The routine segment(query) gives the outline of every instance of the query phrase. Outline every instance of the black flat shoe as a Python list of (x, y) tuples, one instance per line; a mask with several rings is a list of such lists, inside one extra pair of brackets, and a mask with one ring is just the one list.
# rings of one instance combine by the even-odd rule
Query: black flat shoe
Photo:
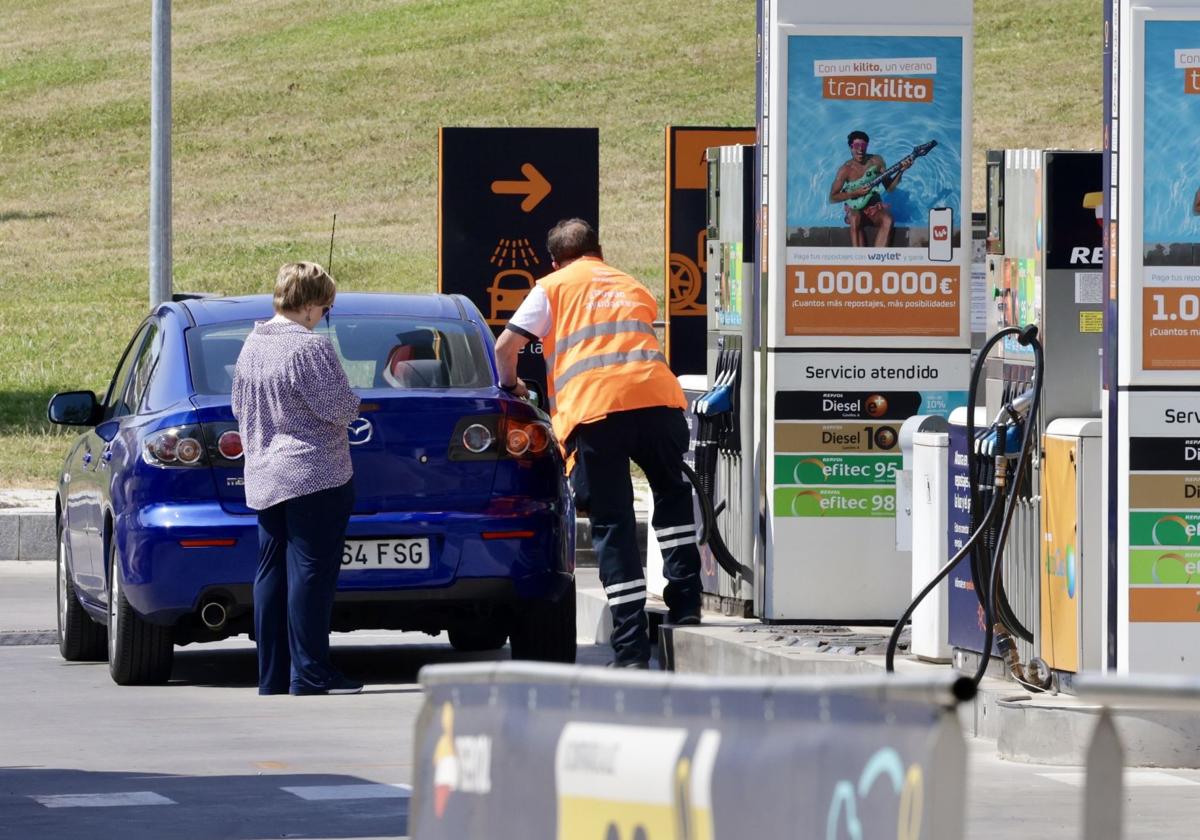
[(365, 684), (344, 677), (340, 677), (323, 687), (293, 686), (290, 693), (295, 696), (326, 695), (344, 695), (361, 693)]

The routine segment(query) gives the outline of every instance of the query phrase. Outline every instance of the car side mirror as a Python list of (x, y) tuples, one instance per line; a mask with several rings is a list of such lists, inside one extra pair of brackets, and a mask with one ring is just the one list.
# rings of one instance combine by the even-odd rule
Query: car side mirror
[(99, 406), (95, 393), (90, 391), (69, 391), (55, 394), (50, 400), (47, 409), (47, 416), (50, 422), (61, 425), (74, 426), (93, 426), (98, 418)]

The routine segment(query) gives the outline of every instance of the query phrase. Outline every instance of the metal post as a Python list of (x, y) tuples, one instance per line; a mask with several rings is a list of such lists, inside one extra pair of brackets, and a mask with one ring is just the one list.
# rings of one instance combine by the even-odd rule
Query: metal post
[(150, 205), (149, 258), (149, 297), (151, 310), (172, 297), (172, 215), (171, 192), (171, 27), (170, 20), (171, 0), (154, 0), (152, 15)]

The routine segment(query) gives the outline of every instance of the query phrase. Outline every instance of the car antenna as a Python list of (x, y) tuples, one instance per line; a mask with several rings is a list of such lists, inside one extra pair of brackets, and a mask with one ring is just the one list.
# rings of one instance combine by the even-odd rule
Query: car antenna
[[(326, 272), (332, 278), (332, 263), (334, 238), (336, 230), (336, 211), (333, 215), (333, 220), (331, 232), (329, 255), (326, 268)], [(328, 329), (330, 325), (329, 314), (328, 309), (325, 314), (326, 325)]]
[(326, 272), (330, 274), (331, 276), (334, 238), (336, 230), (336, 211), (333, 215), (333, 222), (331, 232), (329, 255), (326, 268)]

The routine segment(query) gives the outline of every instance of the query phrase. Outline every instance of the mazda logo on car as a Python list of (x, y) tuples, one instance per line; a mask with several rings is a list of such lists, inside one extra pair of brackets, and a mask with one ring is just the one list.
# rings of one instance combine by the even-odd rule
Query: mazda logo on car
[(361, 445), (366, 443), (371, 440), (373, 433), (373, 426), (371, 422), (364, 418), (360, 417), (349, 424), (348, 429), (349, 441), (350, 445)]

